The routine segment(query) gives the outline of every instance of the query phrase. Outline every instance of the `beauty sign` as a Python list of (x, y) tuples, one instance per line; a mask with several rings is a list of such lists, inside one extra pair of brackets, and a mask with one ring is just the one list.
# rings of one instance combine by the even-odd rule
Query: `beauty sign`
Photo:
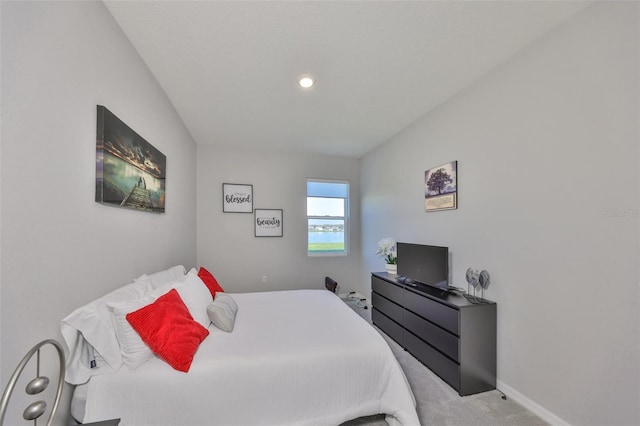
[(254, 222), (255, 220), (255, 237), (283, 237), (283, 209), (255, 209)]
[(232, 212), (243, 213), (253, 213), (253, 186), (244, 184), (235, 184), (223, 183), (223, 212), (228, 213)]

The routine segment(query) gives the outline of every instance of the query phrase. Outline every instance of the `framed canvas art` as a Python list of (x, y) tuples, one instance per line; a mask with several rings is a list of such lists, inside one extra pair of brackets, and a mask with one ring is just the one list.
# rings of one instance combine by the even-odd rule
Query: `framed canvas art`
[(457, 207), (457, 160), (425, 171), (425, 212), (456, 209)]
[(254, 221), (255, 227), (255, 237), (283, 237), (283, 209), (255, 209)]
[(227, 213), (231, 212), (246, 213), (253, 213), (253, 186), (248, 184), (239, 184), (223, 183), (223, 212)]
[(98, 104), (97, 109), (96, 167), (96, 184), (95, 201), (104, 204), (139, 210), (161, 213), (165, 213), (166, 156), (134, 131), (106, 108)]

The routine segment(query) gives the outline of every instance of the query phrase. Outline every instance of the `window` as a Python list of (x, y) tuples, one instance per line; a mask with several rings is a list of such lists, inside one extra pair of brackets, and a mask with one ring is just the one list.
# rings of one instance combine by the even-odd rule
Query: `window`
[(349, 183), (345, 181), (313, 180), (309, 179), (307, 183), (307, 214), (308, 236), (308, 256), (323, 255), (346, 255), (348, 251), (348, 217)]

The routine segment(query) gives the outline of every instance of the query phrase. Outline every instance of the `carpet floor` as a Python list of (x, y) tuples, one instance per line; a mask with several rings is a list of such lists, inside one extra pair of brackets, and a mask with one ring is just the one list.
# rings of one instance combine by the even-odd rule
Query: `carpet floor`
[[(403, 369), (413, 391), (417, 404), (416, 409), (422, 426), (540, 426), (549, 424), (516, 402), (509, 399), (502, 399), (502, 393), (496, 390), (468, 396), (460, 397), (457, 392), (407, 352), (380, 330), (376, 328), (388, 343)], [(347, 422), (342, 426), (383, 426), (387, 425), (383, 415), (362, 418)], [(353, 309), (366, 320), (370, 322), (370, 310)]]

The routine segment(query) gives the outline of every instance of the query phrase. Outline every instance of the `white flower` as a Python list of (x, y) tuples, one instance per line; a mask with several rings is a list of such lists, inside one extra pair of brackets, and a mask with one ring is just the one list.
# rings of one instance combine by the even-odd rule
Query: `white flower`
[(378, 242), (378, 248), (375, 254), (382, 256), (387, 264), (396, 264), (397, 260), (396, 241), (392, 238), (384, 238)]

